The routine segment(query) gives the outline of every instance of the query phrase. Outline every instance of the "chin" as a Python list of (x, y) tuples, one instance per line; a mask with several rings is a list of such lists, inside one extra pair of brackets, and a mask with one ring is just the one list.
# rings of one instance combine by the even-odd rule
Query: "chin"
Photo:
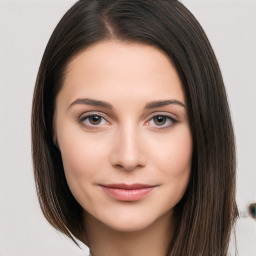
[(105, 225), (106, 225), (112, 229), (119, 232), (138, 232), (143, 230), (150, 226), (153, 223), (148, 223), (140, 221), (138, 222), (134, 222), (132, 219), (132, 221), (116, 223), (105, 223)]
[(139, 215), (132, 214), (126, 215), (125, 214), (111, 218), (107, 217), (108, 218), (99, 219), (103, 224), (114, 230), (121, 232), (136, 232), (141, 231), (155, 224), (160, 216), (149, 216), (149, 215), (145, 213), (145, 214), (139, 216)]

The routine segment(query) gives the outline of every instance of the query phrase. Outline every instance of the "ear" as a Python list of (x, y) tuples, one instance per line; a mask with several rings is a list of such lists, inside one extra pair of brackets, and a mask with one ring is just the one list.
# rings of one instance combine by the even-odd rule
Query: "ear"
[(56, 115), (54, 112), (52, 127), (52, 134), (53, 144), (59, 149), (57, 138), (56, 123)]
[(55, 126), (54, 124), (52, 132), (53, 144), (58, 148), (57, 136)]

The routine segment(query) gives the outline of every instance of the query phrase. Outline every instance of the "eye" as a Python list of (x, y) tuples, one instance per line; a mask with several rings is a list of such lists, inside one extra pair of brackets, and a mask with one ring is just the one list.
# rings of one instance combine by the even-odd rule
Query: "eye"
[(167, 128), (171, 126), (178, 121), (173, 118), (169, 116), (163, 115), (157, 115), (153, 117), (147, 122), (147, 125), (155, 127), (163, 128)]
[(158, 126), (160, 126), (164, 125), (167, 121), (167, 117), (163, 116), (157, 116), (153, 117), (153, 119), (154, 123)]
[(85, 124), (87, 126), (99, 126), (104, 125), (108, 123), (105, 118), (104, 118), (101, 116), (97, 114), (90, 114), (92, 115), (87, 115), (80, 118), (79, 122)]

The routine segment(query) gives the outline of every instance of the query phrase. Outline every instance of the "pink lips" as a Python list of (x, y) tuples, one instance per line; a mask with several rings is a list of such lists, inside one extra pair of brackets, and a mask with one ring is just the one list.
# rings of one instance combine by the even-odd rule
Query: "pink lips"
[(106, 185), (100, 185), (105, 192), (112, 197), (120, 201), (135, 201), (139, 200), (143, 198), (153, 190), (155, 186), (143, 184), (133, 184), (129, 185), (125, 184), (110, 184)]

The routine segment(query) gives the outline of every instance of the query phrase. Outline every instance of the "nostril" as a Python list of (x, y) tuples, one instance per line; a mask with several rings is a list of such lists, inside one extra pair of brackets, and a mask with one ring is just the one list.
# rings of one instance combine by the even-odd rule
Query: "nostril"
[(142, 139), (143, 138), (140, 134), (139, 128), (135, 124), (131, 122), (132, 123), (123, 124), (117, 132), (114, 137), (112, 141), (113, 141), (109, 152), (109, 156), (110, 164), (117, 169), (127, 171), (131, 171), (140, 169), (146, 166), (147, 158), (146, 156), (145, 143)]
[(117, 164), (114, 166), (118, 169), (126, 171), (132, 171), (136, 169), (139, 169), (143, 166), (139, 164), (132, 164), (124, 163), (120, 163), (122, 164)]

